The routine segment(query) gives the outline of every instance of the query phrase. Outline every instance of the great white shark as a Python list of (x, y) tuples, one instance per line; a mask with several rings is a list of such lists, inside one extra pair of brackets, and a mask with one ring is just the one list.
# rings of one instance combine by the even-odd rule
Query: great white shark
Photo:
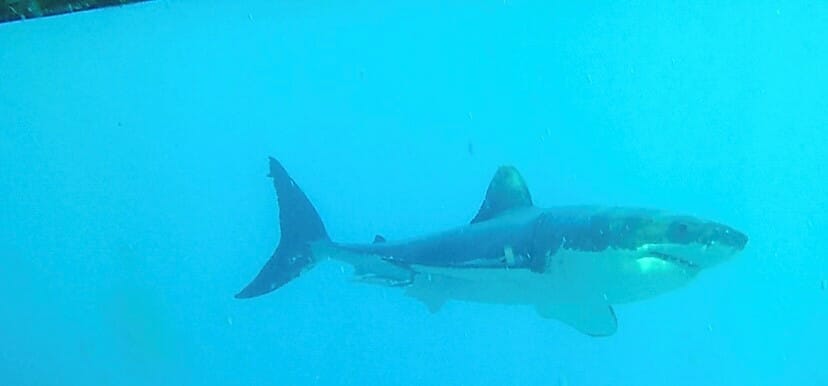
[(252, 298), (276, 290), (324, 259), (335, 259), (352, 265), (358, 281), (400, 288), (436, 313), (448, 299), (483, 303), (533, 305), (540, 316), (561, 321), (590, 336), (609, 336), (617, 331), (617, 320), (612, 305), (642, 300), (676, 289), (688, 283), (702, 271), (715, 266), (743, 250), (748, 240), (745, 234), (727, 225), (691, 216), (650, 209), (589, 206), (541, 208), (534, 205), (528, 188), (518, 170), (511, 166), (500, 166), (492, 179), (478, 213), (469, 223), (452, 229), (406, 240), (390, 241), (378, 235), (371, 244), (338, 243), (331, 240), (317, 211), (304, 193), (279, 162), (270, 157), (270, 173), (277, 195), (281, 233), (277, 248), (258, 274), (235, 298)]

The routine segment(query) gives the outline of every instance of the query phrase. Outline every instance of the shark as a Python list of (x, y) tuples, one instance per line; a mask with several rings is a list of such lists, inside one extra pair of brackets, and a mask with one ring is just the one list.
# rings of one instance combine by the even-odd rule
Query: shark
[(748, 236), (725, 224), (693, 216), (646, 208), (602, 206), (564, 206), (544, 208), (535, 205), (526, 183), (517, 169), (510, 165), (499, 166), (491, 180), (480, 208), (471, 220), (457, 227), (401, 240), (388, 240), (378, 234), (371, 243), (344, 243), (332, 241), (315, 207), (279, 161), (269, 156), (269, 169), (277, 197), (281, 235), (276, 249), (257, 274), (235, 297), (241, 299), (257, 297), (278, 289), (324, 260), (331, 259), (352, 265), (355, 281), (400, 289), (407, 295), (423, 303), (430, 312), (438, 312), (447, 301), (533, 306), (540, 317), (559, 321), (588, 336), (603, 337), (615, 334), (618, 324), (613, 306), (648, 299), (685, 286), (702, 272), (730, 259), (746, 247)]

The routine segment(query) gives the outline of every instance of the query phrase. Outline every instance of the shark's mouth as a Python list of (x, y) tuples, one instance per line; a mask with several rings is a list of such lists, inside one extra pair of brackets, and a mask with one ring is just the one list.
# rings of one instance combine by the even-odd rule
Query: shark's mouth
[(683, 258), (679, 256), (655, 251), (649, 251), (648, 254), (649, 256), (657, 258), (661, 260), (682, 266), (687, 268), (698, 269), (701, 267), (692, 261)]

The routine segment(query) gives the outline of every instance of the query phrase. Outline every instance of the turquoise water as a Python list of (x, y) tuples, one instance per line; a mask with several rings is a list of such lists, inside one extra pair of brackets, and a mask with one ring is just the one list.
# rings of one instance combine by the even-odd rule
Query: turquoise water
[[(300, 2), (167, 0), (0, 26), (0, 385), (343, 385), (383, 384), (492, 385), (827, 385), (828, 265), (826, 261), (828, 106), (828, 8), (823, 2), (695, 2), (679, 5), (649, 0), (625, 4), (507, 1), (451, 2)], [(617, 306), (619, 331), (610, 338), (590, 338), (558, 322), (539, 318), (531, 308), (450, 302), (436, 315), (400, 291), (352, 283), (349, 267), (329, 261), (270, 295), (243, 302), (232, 297), (260, 268), (278, 241), (277, 209), (267, 170), (267, 155), (278, 156), (316, 205), (334, 240), (366, 243), (378, 232), (391, 240), (464, 224), (474, 215), (496, 166), (509, 163), (521, 169), (539, 205), (595, 204), (654, 207), (717, 219), (746, 232), (752, 241), (738, 258), (704, 273), (689, 286), (644, 302)]]

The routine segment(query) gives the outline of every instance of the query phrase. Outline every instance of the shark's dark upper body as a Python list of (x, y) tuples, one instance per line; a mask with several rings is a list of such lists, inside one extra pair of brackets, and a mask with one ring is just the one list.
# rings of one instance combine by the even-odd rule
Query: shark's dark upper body
[[(549, 258), (560, 251), (600, 252), (609, 249), (634, 251), (645, 244), (669, 243), (684, 244), (692, 242), (701, 244), (726, 243), (742, 248), (748, 239), (744, 235), (724, 225), (711, 222), (700, 222), (693, 218), (682, 216), (671, 216), (655, 210), (586, 206), (542, 209), (532, 206), (514, 209), (501, 215), (496, 219), (477, 222), (443, 232), (403, 241), (386, 241), (381, 237), (372, 244), (337, 244), (341, 248), (355, 252), (382, 256), (401, 265), (426, 265), (460, 267), (525, 268), (535, 272), (544, 272)], [(685, 259), (682, 263), (691, 266), (697, 263)]]
[[(341, 248), (352, 252), (371, 254), (385, 257), (390, 261), (403, 265), (408, 264), (450, 266), (482, 266), (529, 267), (533, 256), (543, 255), (535, 241), (534, 234), (540, 213), (537, 209), (528, 208), (519, 210), (500, 221), (490, 221), (470, 224), (442, 232), (406, 240), (392, 241), (384, 241), (381, 236), (372, 244), (337, 244)], [(512, 259), (506, 259), (506, 254), (511, 254)]]

